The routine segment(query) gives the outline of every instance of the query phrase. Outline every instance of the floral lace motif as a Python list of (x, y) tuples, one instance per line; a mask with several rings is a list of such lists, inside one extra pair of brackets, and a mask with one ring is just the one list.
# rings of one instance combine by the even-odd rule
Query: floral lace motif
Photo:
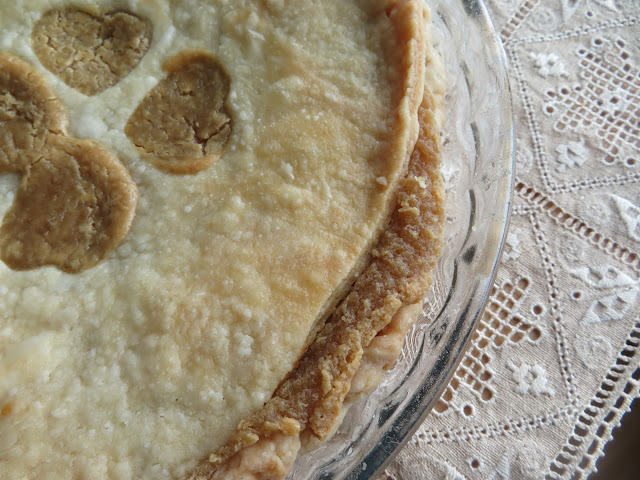
[[(559, 132), (576, 131), (586, 134), (595, 128), (601, 149), (606, 153), (603, 159), (608, 164), (614, 163), (620, 150), (619, 145), (623, 142), (636, 149), (640, 149), (640, 71), (631, 64), (631, 54), (622, 38), (610, 39), (604, 36), (596, 36), (592, 41), (592, 47), (580, 46), (576, 53), (579, 60), (579, 75), (581, 82), (569, 87), (563, 85), (557, 89), (548, 89), (547, 96), (550, 100), (544, 106), (545, 112), (552, 116), (557, 111), (563, 112), (555, 121), (553, 127)], [(558, 70), (555, 62), (553, 67), (540, 69), (539, 71)]]
[(534, 479), (586, 479), (594, 469), (612, 430), (640, 392), (640, 132), (640, 4), (636, 0), (487, 0), (496, 28), (503, 40), (508, 59), (517, 135), (516, 182), (511, 224), (495, 286), (470, 346), (451, 381), (426, 421), (380, 479), (387, 480)]

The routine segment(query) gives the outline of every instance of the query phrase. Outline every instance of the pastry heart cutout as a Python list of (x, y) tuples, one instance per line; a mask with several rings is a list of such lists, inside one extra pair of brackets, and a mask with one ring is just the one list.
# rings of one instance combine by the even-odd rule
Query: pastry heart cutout
[(56, 9), (46, 12), (35, 25), (32, 34), (32, 43), (33, 49), (43, 66), (58, 76), (68, 85), (86, 95), (96, 95), (116, 84), (125, 77), (137, 66), (148, 50), (151, 42), (152, 26), (149, 21), (126, 11), (114, 11), (101, 13), (70, 7), (63, 9)]
[(203, 51), (187, 50), (167, 60), (163, 68), (168, 74), (142, 101), (130, 118), (125, 128), (125, 132), (143, 158), (158, 168), (174, 174), (192, 174), (207, 168), (222, 156), (232, 130), (231, 118), (226, 106), (231, 80), (225, 70), (211, 54)]
[(25, 270), (51, 264), (66, 272), (75, 273), (94, 266), (119, 244), (128, 232), (133, 220), (137, 199), (137, 189), (127, 170), (109, 150), (94, 141), (73, 139), (66, 136), (67, 120), (63, 105), (37, 71), (14, 55), (0, 53), (0, 173), (16, 173), (22, 176), (15, 199), (0, 225), (0, 258), (12, 269)]

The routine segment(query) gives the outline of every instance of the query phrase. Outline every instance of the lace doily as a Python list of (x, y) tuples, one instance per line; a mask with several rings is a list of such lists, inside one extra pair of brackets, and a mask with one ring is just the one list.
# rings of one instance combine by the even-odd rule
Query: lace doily
[(516, 182), (510, 230), (492, 296), (470, 347), (444, 394), (419, 430), (380, 478), (390, 480), (461, 479), (583, 479), (593, 472), (612, 431), (640, 391), (640, 45), (640, 3), (636, 0), (488, 0), (488, 6), (508, 56), (517, 135)]

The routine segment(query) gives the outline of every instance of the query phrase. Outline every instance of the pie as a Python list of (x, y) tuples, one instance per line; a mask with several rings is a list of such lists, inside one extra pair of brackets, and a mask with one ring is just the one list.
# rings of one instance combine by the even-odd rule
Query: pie
[(3, 5), (0, 20), (0, 224), (0, 469), (3, 479), (283, 479), (300, 449), (311, 448), (334, 432), (348, 404), (371, 389), (394, 362), (406, 332), (417, 315), (441, 246), (444, 200), (438, 139), (443, 109), (443, 68), (430, 42), (430, 15), (422, 0), (205, 0), (104, 1), (34, 0), (26, 11), (14, 2)]

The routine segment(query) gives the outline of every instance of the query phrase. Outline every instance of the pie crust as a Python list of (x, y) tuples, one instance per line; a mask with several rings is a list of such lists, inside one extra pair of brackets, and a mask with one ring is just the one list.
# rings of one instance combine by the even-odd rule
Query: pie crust
[[(0, 54), (24, 68), (60, 119), (48, 130), (34, 127), (37, 149), (7, 149), (1, 160), (0, 202), (4, 222), (16, 209), (16, 190), (25, 166), (70, 151), (62, 144), (100, 153), (105, 189), (90, 206), (81, 193), (96, 190), (93, 177), (82, 176), (79, 204), (94, 212), (113, 212), (101, 199), (126, 198), (126, 212), (114, 229), (106, 213), (95, 222), (66, 222), (64, 227), (77, 234), (98, 225), (95, 235), (109, 245), (86, 262), (51, 261), (0, 263), (0, 471), (3, 479), (125, 479), (284, 478), (300, 448), (312, 448), (335, 430), (348, 404), (371, 389), (396, 355), (427, 288), (441, 245), (443, 198), (438, 137), (442, 113), (442, 67), (430, 43), (429, 14), (422, 0), (298, 0), (294, 8), (285, 0), (153, 0), (143, 1), (33, 0), (27, 13), (17, 5), (5, 5), (0, 20)], [(15, 92), (29, 91), (22, 76), (0, 84), (0, 137), (18, 145), (11, 118), (31, 122), (32, 117), (15, 108)], [(0, 232), (22, 248), (15, 251), (29, 260), (29, 250), (9, 228)], [(75, 259), (79, 247), (64, 239), (66, 256)], [(42, 201), (43, 215), (54, 229), (58, 216), (47, 213), (48, 203)], [(64, 194), (58, 211), (71, 213), (74, 205)], [(79, 154), (63, 161), (81, 166)]]
[(420, 134), (411, 157), (407, 174), (400, 183), (395, 207), (389, 225), (372, 251), (372, 258), (347, 296), (327, 321), (294, 370), (281, 384), (264, 407), (241, 423), (229, 442), (202, 462), (188, 478), (192, 480), (231, 479), (280, 479), (286, 476), (301, 447), (327, 438), (342, 420), (345, 408), (377, 386), (384, 372), (393, 366), (404, 343), (404, 338), (422, 310), (421, 298), (432, 282), (431, 273), (441, 253), (444, 216), (444, 187), (440, 171), (441, 160), (438, 117), (442, 114), (435, 108), (433, 95), (427, 91), (419, 111)]

